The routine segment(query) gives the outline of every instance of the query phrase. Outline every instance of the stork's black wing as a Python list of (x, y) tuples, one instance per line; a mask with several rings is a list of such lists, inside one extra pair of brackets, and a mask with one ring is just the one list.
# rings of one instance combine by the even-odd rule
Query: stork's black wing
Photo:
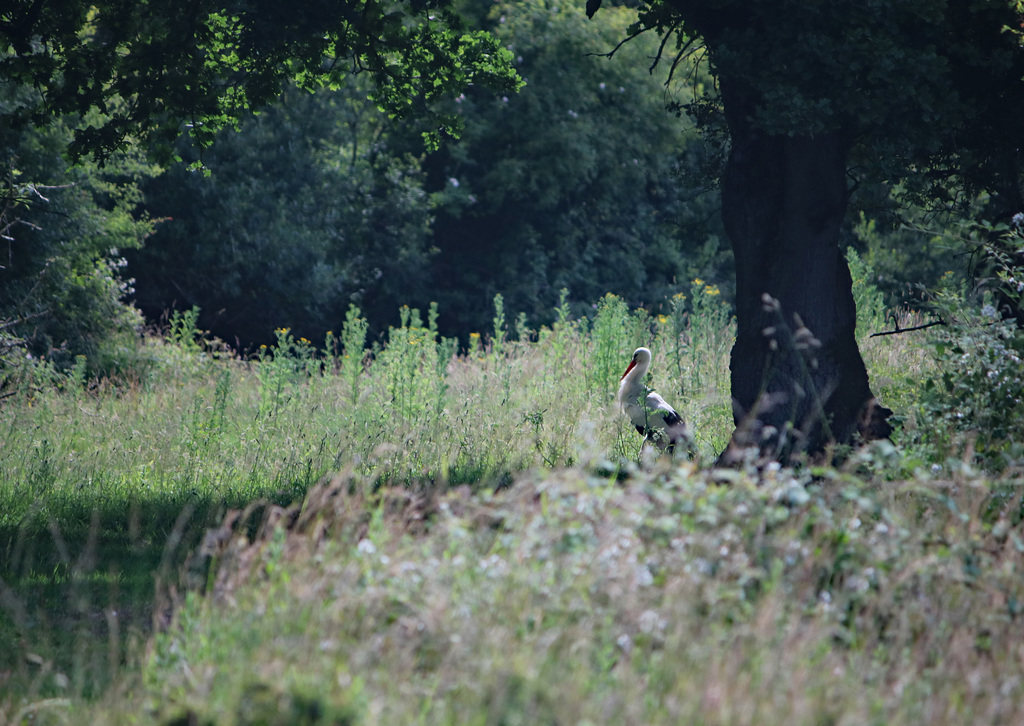
[(666, 410), (661, 413), (667, 426), (670, 427), (683, 423), (683, 419), (678, 413), (673, 410)]

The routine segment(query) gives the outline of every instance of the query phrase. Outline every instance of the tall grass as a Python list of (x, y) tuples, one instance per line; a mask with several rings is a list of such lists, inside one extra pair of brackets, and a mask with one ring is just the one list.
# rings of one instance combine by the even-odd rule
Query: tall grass
[[(513, 488), (475, 498), (462, 489), (424, 498), (397, 492), (372, 500), (349, 478), (339, 478), (314, 490), (301, 512), (280, 512), (253, 542), (226, 526), (218, 533), (214, 584), (205, 598), (188, 597), (171, 627), (157, 636), (142, 674), (157, 718), (249, 724), (254, 707), (298, 723), (583, 723), (640, 724), (717, 723), (1017, 723), (1024, 714), (1024, 666), (1020, 660), (1021, 546), (1019, 490), (994, 503), (988, 486), (978, 481), (911, 481), (899, 486), (871, 485), (839, 471), (822, 478), (776, 469), (758, 480), (740, 472), (727, 484), (687, 464), (634, 471), (626, 482), (581, 469), (520, 477)], [(116, 723), (124, 708), (115, 704), (102, 714)]]
[[(365, 351), (367, 324), (353, 307), (337, 339), (331, 333), (320, 348), (282, 328), (275, 343), (247, 361), (201, 338), (194, 311), (174, 316), (166, 338), (147, 338), (148, 372), (137, 379), (89, 381), (83, 365), (64, 375), (36, 366), (0, 410), (0, 595), (9, 606), (0, 611), (1, 672), (10, 671), (32, 693), (90, 695), (105, 688), (130, 639), (142, 640), (160, 603), (153, 598), (154, 579), (172, 585), (180, 561), (227, 509), (260, 500), (281, 505), (300, 500), (312, 486), (334, 472), (347, 471), (371, 490), (393, 485), (440, 489), (465, 483), (482, 490), (508, 484), (516, 472), (533, 467), (562, 467), (585, 461), (639, 457), (640, 440), (613, 409), (611, 393), (635, 345), (652, 344), (656, 332), (643, 312), (631, 314), (620, 300), (606, 297), (594, 323), (570, 319), (564, 300), (555, 327), (532, 332), (519, 319), (517, 340), (508, 339), (501, 297), (496, 299), (494, 335), (458, 352), (456, 341), (438, 336), (436, 305), (426, 315), (406, 307), (385, 342)], [(724, 364), (720, 351), (708, 353), (701, 364), (709, 370)], [(660, 353), (654, 368), (659, 381), (669, 381), (665, 358)], [(697, 412), (689, 400), (675, 401), (684, 413)], [(717, 424), (723, 438), (729, 422)], [(117, 633), (116, 653), (108, 644)]]
[[(968, 464), (931, 469), (923, 455), (884, 444), (853, 455), (842, 468), (719, 472), (700, 467), (723, 448), (732, 429), (727, 380), (733, 323), (715, 288), (698, 280), (660, 316), (630, 310), (612, 295), (597, 302), (593, 319), (573, 320), (563, 295), (553, 327), (532, 331), (520, 315), (511, 334), (499, 296), (490, 335), (474, 335), (463, 348), (437, 331), (437, 310), (404, 309), (384, 341), (366, 349), (367, 324), (355, 307), (321, 346), (279, 330), (276, 343), (246, 361), (202, 338), (189, 315), (177, 317), (168, 337), (147, 339), (149, 373), (120, 381), (88, 381), (84, 365), (65, 375), (31, 365), (0, 411), (0, 723), (644, 723), (903, 723), (1012, 722), (1021, 716), (1020, 602), (1021, 500), (1018, 479), (985, 479)], [(652, 384), (683, 413), (696, 432), (696, 460), (653, 460), (612, 402), (618, 378), (639, 344), (653, 349)], [(858, 330), (874, 386), (886, 403), (912, 400), (911, 378), (932, 375), (936, 361), (914, 336), (866, 337), (880, 325), (874, 312)], [(859, 294), (875, 300), (867, 275), (856, 275)]]

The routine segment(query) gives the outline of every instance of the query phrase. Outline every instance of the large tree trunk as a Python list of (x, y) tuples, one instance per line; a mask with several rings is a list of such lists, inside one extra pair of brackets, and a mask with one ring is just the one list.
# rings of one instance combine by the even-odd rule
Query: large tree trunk
[(846, 168), (848, 144), (838, 131), (810, 136), (780, 136), (761, 131), (752, 120), (754, 109), (751, 99), (731, 91), (723, 79), (722, 86), (732, 145), (722, 183), (723, 218), (734, 251), (737, 277), (737, 337), (731, 359), (731, 383), (737, 429), (730, 453), (753, 446), (773, 458), (786, 458), (799, 451), (820, 452), (832, 441), (848, 443), (860, 436), (872, 438), (888, 435), (887, 411), (876, 405), (855, 337), (856, 314), (850, 272), (838, 245), (840, 228), (847, 206)]

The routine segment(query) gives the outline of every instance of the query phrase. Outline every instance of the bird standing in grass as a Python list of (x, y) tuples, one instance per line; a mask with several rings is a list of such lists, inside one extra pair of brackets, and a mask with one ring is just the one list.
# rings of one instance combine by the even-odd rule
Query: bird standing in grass
[(681, 416), (660, 395), (646, 387), (644, 381), (649, 369), (652, 357), (651, 351), (644, 347), (636, 349), (629, 365), (621, 378), (617, 398), (620, 408), (630, 420), (638, 431), (662, 451), (673, 452), (676, 444), (682, 443), (689, 448), (691, 441), (689, 430)]

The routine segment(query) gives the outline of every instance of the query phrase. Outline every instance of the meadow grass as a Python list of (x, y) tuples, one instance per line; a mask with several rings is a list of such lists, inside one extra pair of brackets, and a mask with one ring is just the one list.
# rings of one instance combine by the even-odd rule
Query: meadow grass
[[(582, 468), (524, 474), (502, 492), (473, 494), (465, 488), (369, 498), (352, 478), (340, 477), (317, 487), (301, 508), (279, 512), (254, 540), (224, 528), (201, 555), (215, 561), (208, 595), (186, 597), (171, 627), (157, 635), (142, 673), (150, 718), (168, 722), (255, 723), (250, 714), (267, 710), (299, 723), (741, 723), (1012, 723), (1021, 719), (1020, 569), (1022, 546), (1019, 531), (988, 525), (1020, 507), (1019, 491), (993, 509), (986, 483), (924, 480), (892, 486), (870, 485), (844, 471), (821, 477), (775, 469), (756, 481), (740, 471), (724, 482), (711, 472), (664, 462), (631, 470), (626, 480)], [(115, 707), (106, 715), (115, 723), (124, 712)]]
[[(497, 299), (492, 335), (472, 337), (463, 352), (436, 331), (436, 311), (401, 310), (401, 323), (366, 351), (366, 326), (355, 309), (321, 348), (282, 329), (275, 344), (246, 361), (199, 339), (192, 318), (178, 317), (168, 337), (147, 340), (152, 368), (137, 380), (88, 382), (81, 367), (64, 376), (40, 368), (0, 410), (0, 723), (525, 723), (1003, 723), (1018, 720), (1024, 680), (1019, 480), (984, 476), (954, 456), (936, 471), (919, 455), (883, 443), (853, 455), (841, 467), (716, 471), (706, 468), (732, 432), (727, 383), (732, 323), (714, 288), (697, 280), (663, 317), (632, 311), (611, 295), (599, 302), (593, 320), (571, 320), (563, 301), (553, 327), (530, 331), (519, 317), (512, 337)], [(638, 344), (654, 349), (653, 383), (684, 415), (698, 434), (696, 459), (656, 459), (612, 404), (618, 377)], [(912, 336), (866, 337), (885, 323), (869, 304), (860, 340), (878, 394), (913, 411), (911, 382), (934, 372), (928, 349)]]
[[(282, 506), (300, 500), (314, 484), (338, 470), (350, 471), (374, 490), (392, 485), (442, 489), (464, 483), (481, 490), (508, 485), (515, 473), (533, 466), (562, 467), (597, 457), (638, 456), (640, 440), (612, 410), (612, 389), (634, 346), (649, 341), (650, 334), (619, 300), (615, 308), (630, 331), (605, 340), (565, 314), (555, 327), (534, 332), (521, 327), (522, 341), (496, 337), (456, 357), (456, 342), (438, 337), (433, 308), (425, 325), (418, 311), (402, 308), (401, 324), (367, 354), (365, 323), (353, 309), (337, 339), (330, 334), (323, 351), (281, 329), (275, 345), (261, 350), (253, 360), (241, 360), (215, 345), (201, 346), (193, 313), (175, 316), (167, 336), (147, 339), (153, 369), (139, 380), (86, 381), (82, 365), (63, 376), (41, 367), (0, 410), (0, 579), (4, 603), (0, 637), (13, 646), (0, 653), (0, 673), (32, 695), (92, 696), (107, 687), (132, 644), (146, 639), (154, 614), (161, 617), (160, 589), (175, 584), (181, 562), (226, 511), (258, 501)], [(605, 366), (596, 374), (590, 349), (600, 346)], [(720, 437), (727, 436), (727, 422), (719, 424)], [(501, 309), (494, 320), (503, 327)]]

